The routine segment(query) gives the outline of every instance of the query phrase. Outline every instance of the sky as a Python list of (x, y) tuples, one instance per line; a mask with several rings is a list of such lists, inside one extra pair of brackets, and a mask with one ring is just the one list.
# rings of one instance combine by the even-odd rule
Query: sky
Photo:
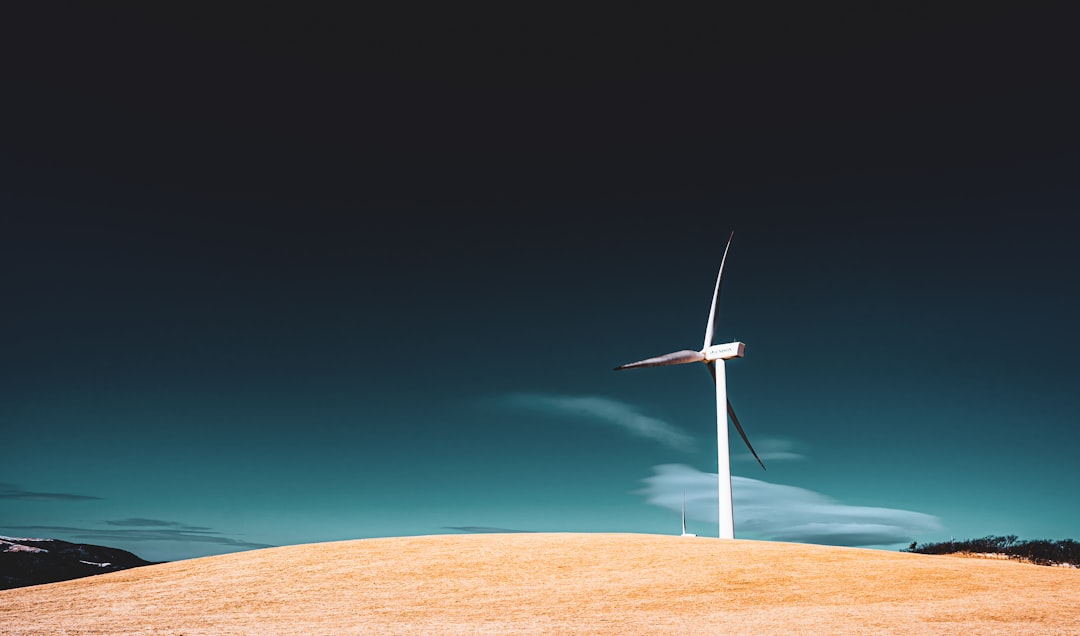
[(1012, 533), (1025, 538), (1077, 538), (1080, 267), (1076, 242), (1080, 145), (1070, 23), (1057, 5), (950, 13), (939, 8), (731, 9), (704, 14), (640, 7), (606, 15), (505, 8), (472, 15), (460, 8), (317, 13), (304, 7), (253, 12), (59, 4), (15, 9), (0, 157), (0, 535), (54, 538), (124, 548), (150, 560), (181, 559), (275, 545), (389, 536), (498, 531), (678, 533), (684, 493), (690, 533), (716, 534), (716, 427), (711, 379), (701, 364), (613, 373), (616, 365), (700, 345), (725, 240), (735, 231), (724, 275), (718, 338), (746, 342), (746, 357), (727, 363), (729, 397), (768, 470), (763, 472), (732, 431), (731, 450), (737, 537), (896, 549), (911, 543)]

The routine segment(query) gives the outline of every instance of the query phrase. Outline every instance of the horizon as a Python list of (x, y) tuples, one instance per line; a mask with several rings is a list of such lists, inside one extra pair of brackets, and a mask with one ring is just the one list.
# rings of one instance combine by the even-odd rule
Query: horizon
[(734, 230), (719, 306), (718, 342), (745, 341), (747, 356), (727, 364), (728, 395), (767, 472), (731, 440), (736, 537), (895, 549), (955, 537), (1072, 538), (1080, 521), (1072, 502), (1080, 441), (1078, 251), (1080, 104), (1068, 87), (1067, 22), (1040, 8), (990, 9), (973, 16), (926, 9), (838, 16), (816, 8), (774, 16), (749, 8), (698, 21), (626, 10), (614, 16), (400, 15), (384, 12), (171, 14), (157, 9), (71, 7), (53, 16), (20, 7), (15, 47), (27, 52), (9, 82), (14, 125), (0, 153), (2, 349), (0, 533), (120, 547), (149, 560), (173, 560), (267, 546), (484, 529), (678, 534), (683, 491), (690, 533), (716, 535), (715, 405), (709, 374), (697, 365), (614, 374), (613, 366), (700, 344), (725, 238)]

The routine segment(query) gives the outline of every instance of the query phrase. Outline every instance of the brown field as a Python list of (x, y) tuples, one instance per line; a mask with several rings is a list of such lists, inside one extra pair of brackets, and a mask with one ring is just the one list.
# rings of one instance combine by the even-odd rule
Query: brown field
[(49, 585), (0, 591), (0, 634), (792, 634), (1080, 634), (1080, 571), (989, 559), (961, 558), (782, 543), (622, 534), (510, 534), (406, 537), (283, 547), (164, 564)]

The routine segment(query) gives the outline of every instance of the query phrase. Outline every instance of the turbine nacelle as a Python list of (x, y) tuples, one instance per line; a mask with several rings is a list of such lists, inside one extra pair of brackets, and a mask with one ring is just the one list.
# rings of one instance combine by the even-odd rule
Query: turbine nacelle
[(745, 353), (745, 344), (737, 341), (736, 342), (714, 345), (707, 347), (701, 352), (704, 358), (704, 361), (709, 362), (717, 360), (727, 360), (744, 357)]

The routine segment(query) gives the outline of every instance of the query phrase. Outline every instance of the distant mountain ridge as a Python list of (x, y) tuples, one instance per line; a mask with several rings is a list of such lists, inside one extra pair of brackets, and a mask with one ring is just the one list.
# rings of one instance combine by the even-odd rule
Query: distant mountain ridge
[(129, 552), (115, 548), (86, 544), (79, 544), (53, 539), (20, 538), (0, 536), (0, 590), (62, 581), (153, 564)]

